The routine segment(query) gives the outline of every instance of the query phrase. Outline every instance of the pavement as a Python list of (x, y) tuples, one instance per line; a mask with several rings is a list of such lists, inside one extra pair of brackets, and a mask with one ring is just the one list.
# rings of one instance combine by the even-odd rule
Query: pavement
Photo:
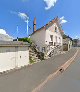
[[(67, 51), (65, 54), (63, 54), (49, 58), (50, 59), (46, 60), (40, 62), (27, 67), (25, 67), (19, 70), (15, 71), (5, 74), (0, 75), (0, 92), (32, 92), (32, 90), (34, 90), (38, 85), (44, 81), (47, 77), (48, 76), (56, 71), (58, 68), (59, 67), (71, 58), (76, 52), (76, 48), (71, 49), (68, 53)], [(54, 92), (52, 91), (43, 91), (46, 92)]]
[(79, 51), (76, 58), (75, 57), (74, 61), (70, 66), (69, 68), (68, 66), (68, 69), (58, 76), (54, 78), (53, 78), (44, 85), (40, 90), (41, 91), (36, 91), (39, 92), (80, 92), (80, 48), (78, 48)]

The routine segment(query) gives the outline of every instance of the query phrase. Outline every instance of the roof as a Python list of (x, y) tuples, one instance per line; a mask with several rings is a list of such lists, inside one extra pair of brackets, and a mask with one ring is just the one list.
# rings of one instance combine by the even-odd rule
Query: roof
[(0, 41), (0, 47), (5, 46), (5, 47), (10, 46), (10, 47), (15, 46), (24, 46), (22, 47), (26, 46), (29, 46), (29, 43), (25, 42), (17, 41)]
[(56, 23), (59, 28), (61, 35), (63, 35), (63, 30), (61, 29), (61, 25), (59, 23), (59, 18), (57, 17), (55, 18), (51, 21), (45, 25), (33, 32), (31, 35), (35, 34), (37, 32), (41, 31), (42, 29), (46, 30), (47, 28), (51, 26), (55, 23)]

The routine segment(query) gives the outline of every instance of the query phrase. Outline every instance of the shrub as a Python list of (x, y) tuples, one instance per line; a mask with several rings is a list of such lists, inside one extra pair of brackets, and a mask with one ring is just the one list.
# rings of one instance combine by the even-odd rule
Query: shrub
[(29, 61), (31, 65), (33, 63), (37, 61), (33, 60), (30, 56)]
[(18, 38), (18, 41), (28, 42), (28, 43), (32, 44), (32, 42), (30, 38)]

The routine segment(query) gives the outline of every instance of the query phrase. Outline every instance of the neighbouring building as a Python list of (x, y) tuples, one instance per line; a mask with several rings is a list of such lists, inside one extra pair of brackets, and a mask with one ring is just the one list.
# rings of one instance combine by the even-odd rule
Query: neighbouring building
[(39, 29), (36, 29), (36, 17), (34, 20), (33, 24), (33, 28), (34, 32), (32, 33), (30, 37), (32, 41), (36, 44), (36, 47), (40, 53), (41, 52), (48, 54), (56, 47), (62, 46), (63, 42), (63, 41), (62, 37), (63, 33), (61, 26), (59, 23), (59, 18), (58, 17), (54, 19), (44, 26)]
[(73, 39), (73, 46), (75, 47), (79, 46), (77, 47), (80, 47), (80, 39)]
[(0, 72), (1, 72), (12, 69), (27, 65), (29, 64), (29, 47), (28, 49), (29, 45), (29, 44), (25, 42), (11, 41), (0, 41)]
[(80, 47), (80, 39), (78, 39), (77, 44), (78, 47)]
[(72, 39), (68, 37), (64, 39), (63, 40), (63, 51), (69, 51), (72, 47)]

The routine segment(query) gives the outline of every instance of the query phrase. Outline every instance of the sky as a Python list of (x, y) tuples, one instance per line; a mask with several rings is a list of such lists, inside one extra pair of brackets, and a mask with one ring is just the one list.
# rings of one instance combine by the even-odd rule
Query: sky
[(28, 32), (29, 36), (32, 32), (33, 34), (33, 21), (36, 16), (37, 22), (37, 29), (41, 27), (53, 19), (58, 16), (59, 17), (61, 21), (62, 27), (65, 33), (66, 34), (73, 38), (80, 38), (80, 10), (79, 12), (80, 6), (80, 0), (0, 0), (0, 33), (5, 34), (7, 34), (13, 37), (13, 38), (20, 37), (27, 37), (27, 26), (26, 20), (28, 19), (29, 22), (28, 23), (30, 28), (29, 28)]

